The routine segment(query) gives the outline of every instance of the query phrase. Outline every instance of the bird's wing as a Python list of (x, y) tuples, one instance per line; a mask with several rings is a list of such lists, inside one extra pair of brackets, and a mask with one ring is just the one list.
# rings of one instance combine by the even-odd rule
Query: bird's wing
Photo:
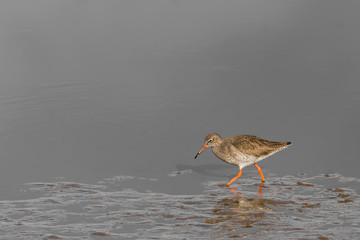
[(245, 154), (255, 156), (257, 157), (266, 156), (281, 149), (286, 143), (279, 142), (275, 142), (262, 139), (258, 137), (249, 135), (241, 135), (239, 136), (231, 137), (227, 139), (231, 142), (231, 144)]

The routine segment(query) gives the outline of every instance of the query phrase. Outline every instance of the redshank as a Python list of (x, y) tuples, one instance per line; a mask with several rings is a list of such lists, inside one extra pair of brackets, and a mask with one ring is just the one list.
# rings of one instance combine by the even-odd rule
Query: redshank
[(204, 145), (200, 151), (196, 154), (195, 159), (203, 151), (208, 147), (210, 147), (215, 155), (220, 159), (230, 164), (239, 166), (239, 173), (231, 180), (225, 185), (228, 186), (238, 178), (241, 176), (243, 168), (250, 165), (254, 165), (259, 172), (263, 182), (266, 182), (261, 169), (256, 163), (279, 151), (288, 147), (292, 142), (278, 142), (265, 140), (255, 136), (247, 135), (243, 135), (235, 136), (224, 139), (217, 133), (211, 133), (206, 136), (204, 141)]

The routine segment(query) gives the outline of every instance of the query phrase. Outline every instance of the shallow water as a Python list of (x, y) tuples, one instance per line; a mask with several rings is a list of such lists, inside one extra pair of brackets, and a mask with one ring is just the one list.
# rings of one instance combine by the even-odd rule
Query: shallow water
[[(0, 238), (5, 239), (42, 238), (85, 239), (94, 238), (147, 239), (151, 238), (226, 239), (232, 237), (276, 239), (358, 238), (358, 171), (360, 164), (358, 157), (360, 110), (360, 34), (358, 30), (360, 2), (354, 1), (291, 1), (287, 0), (215, 1), (111, 1), (101, 2), (39, 1), (3, 1), (0, 8), (0, 194), (1, 207)], [(267, 181), (261, 188), (257, 169), (249, 165), (230, 190), (221, 186), (237, 174), (238, 168), (219, 161), (208, 149), (194, 160), (195, 155), (203, 145), (203, 139), (209, 132), (217, 132), (223, 137), (241, 134), (252, 134), (272, 141), (292, 141), (293, 145), (259, 163)]]
[(134, 188), (124, 188), (123, 185), (135, 185), (145, 181), (152, 181), (155, 185), (158, 179), (149, 179), (132, 176), (116, 176), (104, 179), (93, 185), (81, 183), (60, 181), (28, 183), (23, 191), (34, 198), (0, 202), (1, 220), (0, 231), (3, 239), (84, 239), (88, 238), (99, 239), (226, 239), (234, 238), (251, 239), (354, 239), (360, 238), (360, 221), (358, 217), (360, 213), (359, 178), (347, 178), (337, 174), (327, 174), (310, 177), (304, 176), (272, 176), (270, 181), (264, 184), (253, 178), (243, 180), (241, 184), (233, 184), (231, 188), (220, 187), (221, 183), (213, 181), (203, 183), (202, 191), (195, 195), (168, 194), (150, 191), (139, 191)]

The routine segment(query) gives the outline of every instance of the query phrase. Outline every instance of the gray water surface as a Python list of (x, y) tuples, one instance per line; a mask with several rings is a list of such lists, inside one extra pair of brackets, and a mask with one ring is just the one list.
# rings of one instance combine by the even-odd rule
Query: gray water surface
[[(360, 164), (358, 154), (360, 127), (360, 46), (359, 15), (360, 5), (359, 1), (292, 1), (284, 0), (259, 1), (47, 1), (3, 1), (0, 5), (0, 207), (2, 214), (0, 233), (2, 239), (44, 238), (53, 239), (115, 238), (128, 239), (166, 238), (177, 239), (246, 237), (251, 238), (295, 239), (324, 237), (337, 239), (342, 232), (345, 239), (359, 237), (359, 222), (354, 216), (359, 213), (358, 171)], [(247, 167), (231, 189), (220, 187), (238, 173), (237, 167), (226, 165), (207, 150), (195, 160), (193, 158), (203, 145), (203, 139), (209, 132), (216, 132), (225, 137), (241, 134), (252, 134), (269, 140), (294, 142), (292, 146), (260, 163), (267, 181), (259, 194), (260, 177), (255, 167)], [(246, 208), (250, 204), (262, 207)]]

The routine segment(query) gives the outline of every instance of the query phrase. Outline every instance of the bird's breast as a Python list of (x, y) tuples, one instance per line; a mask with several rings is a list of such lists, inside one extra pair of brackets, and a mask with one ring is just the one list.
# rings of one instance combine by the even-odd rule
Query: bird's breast
[(244, 154), (232, 145), (231, 144), (227, 144), (225, 145), (221, 145), (217, 147), (213, 147), (212, 150), (215, 155), (220, 159), (230, 164), (236, 165), (240, 165), (240, 163), (248, 162), (252, 162), (251, 157), (245, 154)]

